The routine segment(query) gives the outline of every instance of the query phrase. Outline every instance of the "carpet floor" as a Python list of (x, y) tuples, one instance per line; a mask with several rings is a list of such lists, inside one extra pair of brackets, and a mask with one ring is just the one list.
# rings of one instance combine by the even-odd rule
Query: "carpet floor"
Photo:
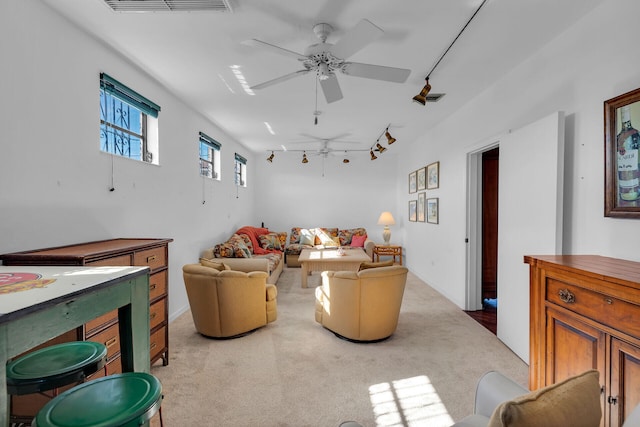
[(314, 289), (321, 281), (317, 272), (309, 278), (309, 288), (303, 290), (300, 285), (300, 269), (285, 269), (278, 282), (278, 319), (250, 335), (232, 340), (212, 340), (196, 334), (190, 312), (186, 312), (170, 324), (170, 361), (168, 366), (154, 365), (151, 372), (162, 381), (164, 397), (162, 409), (165, 426), (287, 426), (334, 427), (345, 421), (354, 420), (365, 426), (446, 426), (472, 412), (475, 387), (480, 376), (488, 370), (499, 370), (525, 386), (528, 378), (528, 366), (490, 332), (425, 283), (409, 272), (397, 331), (388, 340), (373, 344), (357, 344), (340, 339), (314, 321)]

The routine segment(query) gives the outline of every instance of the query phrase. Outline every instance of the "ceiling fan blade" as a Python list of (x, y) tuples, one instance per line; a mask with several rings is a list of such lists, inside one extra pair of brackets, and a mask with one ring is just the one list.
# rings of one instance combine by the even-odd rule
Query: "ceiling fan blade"
[(363, 19), (353, 28), (340, 38), (331, 49), (331, 53), (338, 58), (344, 60), (348, 58), (382, 35), (384, 31), (366, 19)]
[(304, 70), (299, 70), (292, 73), (287, 74), (271, 80), (249, 87), (253, 90), (258, 90), (276, 84), (280, 83), (301, 75), (307, 74), (311, 70), (303, 69)]
[(343, 98), (343, 97), (337, 78), (335, 74), (331, 74), (328, 79), (320, 80), (320, 84), (325, 97), (327, 103), (331, 103), (339, 100)]
[(412, 71), (407, 69), (360, 63), (348, 62), (342, 70), (343, 74), (354, 76), (400, 83), (404, 83)]
[(301, 54), (269, 43), (255, 39), (250, 39), (240, 42), (244, 45), (255, 47), (264, 48), (269, 50), (274, 53), (275, 53), (303, 61), (307, 59), (307, 57)]

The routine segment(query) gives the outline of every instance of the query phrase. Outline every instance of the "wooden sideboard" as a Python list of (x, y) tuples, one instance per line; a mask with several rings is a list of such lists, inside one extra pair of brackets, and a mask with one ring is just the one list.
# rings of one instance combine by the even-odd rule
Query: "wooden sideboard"
[(636, 405), (640, 404), (640, 263), (592, 255), (558, 255), (554, 256), (525, 256), (524, 261), (530, 265), (530, 370), (529, 387), (533, 390), (549, 385), (590, 369), (597, 369), (600, 373), (600, 381), (602, 392), (602, 427), (620, 427)]

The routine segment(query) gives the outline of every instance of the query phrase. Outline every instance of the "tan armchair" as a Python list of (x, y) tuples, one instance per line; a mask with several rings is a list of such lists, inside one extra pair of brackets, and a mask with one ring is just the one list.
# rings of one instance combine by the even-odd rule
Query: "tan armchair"
[(195, 327), (200, 334), (214, 338), (234, 338), (245, 334), (276, 320), (277, 316), (277, 288), (273, 285), (265, 283), (268, 276), (266, 272), (242, 272), (229, 270), (219, 271), (215, 269), (196, 264), (183, 265), (183, 276)]
[(329, 271), (322, 272), (322, 285), (316, 288), (315, 320), (338, 336), (352, 341), (365, 342), (374, 342), (383, 340), (391, 336), (396, 331), (408, 270), (403, 266), (390, 266), (363, 270), (358, 272), (346, 271), (333, 272)]

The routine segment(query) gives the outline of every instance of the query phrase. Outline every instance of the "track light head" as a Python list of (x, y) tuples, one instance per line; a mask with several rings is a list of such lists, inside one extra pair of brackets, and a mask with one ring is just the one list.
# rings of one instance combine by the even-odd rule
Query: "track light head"
[(266, 159), (268, 162), (272, 163), (273, 159), (275, 156), (273, 151), (272, 151), (270, 156)]
[(372, 161), (376, 159), (377, 159), (377, 155), (376, 157), (375, 155), (372, 149), (371, 148), (370, 153), (371, 159)]
[(391, 136), (388, 130), (388, 128), (385, 132), (385, 135), (388, 141), (388, 145), (392, 145), (396, 140), (395, 138)]
[(384, 153), (382, 152), (386, 151), (386, 148), (381, 145), (380, 143), (376, 143), (376, 148), (379, 153)]
[(308, 159), (306, 155), (306, 152), (303, 153), (302, 163), (304, 164), (308, 163)]
[(431, 89), (431, 85), (429, 83), (429, 77), (425, 78), (425, 84), (419, 94), (413, 97), (413, 101), (414, 101), (423, 105), (427, 104), (426, 103), (426, 97), (428, 93), (429, 93)]

